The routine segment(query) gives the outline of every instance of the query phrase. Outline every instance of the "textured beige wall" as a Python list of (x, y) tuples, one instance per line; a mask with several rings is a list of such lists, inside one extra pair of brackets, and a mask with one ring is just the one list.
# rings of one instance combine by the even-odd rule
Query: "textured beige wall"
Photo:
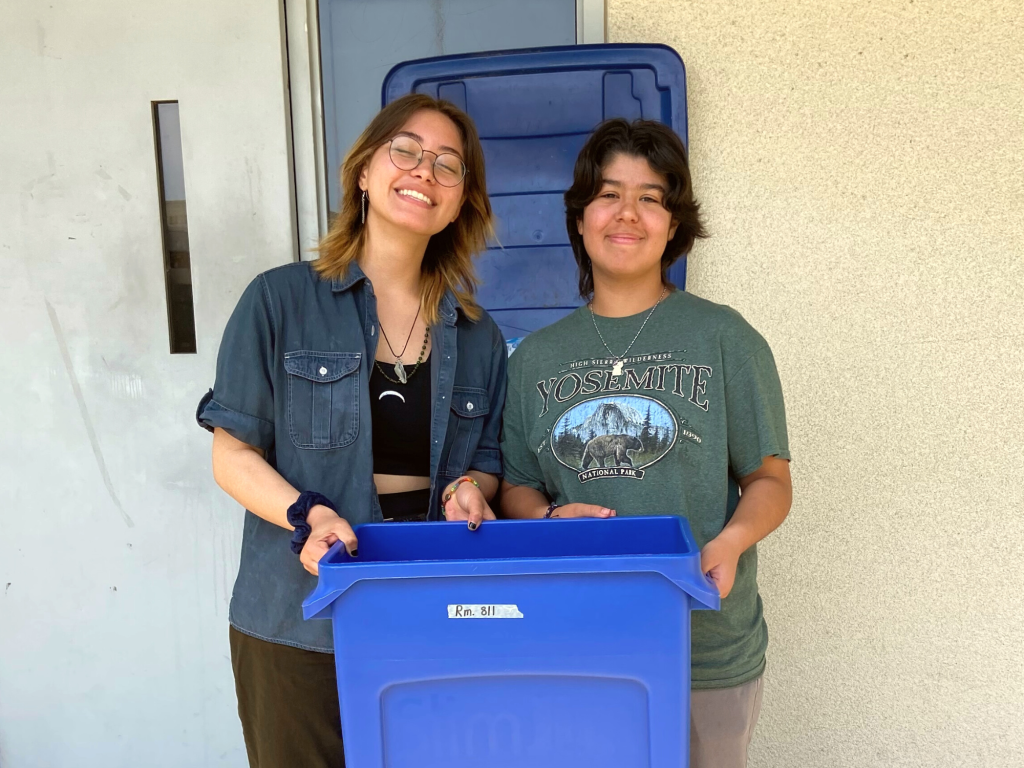
[(668, 43), (680, 52), (688, 68), (691, 148), (696, 184), (713, 236), (695, 249), (688, 288), (739, 309), (772, 342), (786, 389), (797, 497), (791, 518), (762, 548), (762, 586), (772, 635), (764, 710), (753, 747), (752, 766), (777, 768), (823, 766), (1024, 766), (1024, 193), (1024, 5), (1018, 0), (887, 0), (765, 1), (608, 0), (609, 41)]

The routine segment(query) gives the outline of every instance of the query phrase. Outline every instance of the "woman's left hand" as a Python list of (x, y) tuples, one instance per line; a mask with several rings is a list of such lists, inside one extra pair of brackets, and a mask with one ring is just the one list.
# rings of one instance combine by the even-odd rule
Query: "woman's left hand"
[(469, 482), (463, 482), (458, 485), (455, 493), (444, 506), (445, 518), (449, 521), (467, 521), (470, 530), (476, 530), (483, 520), (496, 520), (495, 514), (488, 504), (480, 488)]

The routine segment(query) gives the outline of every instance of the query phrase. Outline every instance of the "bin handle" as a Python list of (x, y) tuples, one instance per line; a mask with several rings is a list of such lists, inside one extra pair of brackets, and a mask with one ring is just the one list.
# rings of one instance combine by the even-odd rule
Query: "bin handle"
[[(317, 586), (302, 603), (303, 616), (305, 620), (316, 619), (331, 619), (330, 606), (345, 590), (337, 588), (329, 589), (323, 588), (323, 581), (318, 579)], [(338, 550), (343, 548), (343, 543), (339, 540), (322, 556), (321, 562), (329, 561), (337, 554)]]
[(689, 593), (690, 593), (696, 604), (694, 608), (698, 610), (702, 609), (715, 610), (720, 610), (721, 603), (721, 599), (719, 591), (713, 580), (705, 574), (702, 574), (704, 583), (704, 588), (699, 587), (697, 584), (679, 584)]

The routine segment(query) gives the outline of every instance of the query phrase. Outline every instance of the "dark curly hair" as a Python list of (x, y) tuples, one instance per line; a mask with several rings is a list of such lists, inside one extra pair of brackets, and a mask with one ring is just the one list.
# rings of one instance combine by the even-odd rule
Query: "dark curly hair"
[(686, 149), (678, 136), (665, 124), (647, 120), (636, 120), (631, 123), (620, 117), (602, 122), (584, 145), (575, 163), (573, 183), (564, 195), (567, 231), (578, 267), (580, 296), (587, 300), (594, 290), (592, 264), (577, 227), (584, 210), (598, 195), (603, 183), (603, 168), (618, 154), (646, 159), (652, 170), (666, 179), (669, 188), (663, 202), (677, 227), (674, 237), (668, 242), (661, 259), (662, 282), (670, 286), (667, 275), (670, 266), (690, 251), (696, 239), (707, 237), (699, 213), (699, 205), (694, 196)]

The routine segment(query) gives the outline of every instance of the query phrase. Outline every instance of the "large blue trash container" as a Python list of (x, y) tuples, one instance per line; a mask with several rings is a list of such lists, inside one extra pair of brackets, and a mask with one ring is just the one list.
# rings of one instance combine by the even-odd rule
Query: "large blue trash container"
[[(598, 123), (613, 117), (654, 119), (669, 126), (687, 142), (686, 74), (680, 55), (668, 46), (647, 44), (612, 44), (543, 48), (439, 57), (402, 63), (393, 68), (384, 81), (382, 99), (384, 104), (411, 92), (424, 93), (453, 102), (472, 117), (478, 129), (485, 157), (488, 192), (497, 221), (497, 238), (477, 262), (481, 282), (478, 299), (500, 326), (507, 339), (519, 338), (559, 319), (580, 305), (576, 267), (567, 235), (563, 195), (571, 183), (577, 154)], [(683, 258), (670, 268), (669, 277), (680, 289), (685, 288), (686, 262)]]
[(353, 768), (679, 768), (688, 764), (691, 609), (719, 608), (718, 592), (700, 571), (700, 555), (686, 520), (676, 516), (607, 519), (496, 521), (472, 532), (462, 523), (371, 524), (358, 527), (359, 558), (351, 558), (338, 544), (321, 561), (318, 587), (303, 604), (305, 618), (332, 619), (346, 761)]

